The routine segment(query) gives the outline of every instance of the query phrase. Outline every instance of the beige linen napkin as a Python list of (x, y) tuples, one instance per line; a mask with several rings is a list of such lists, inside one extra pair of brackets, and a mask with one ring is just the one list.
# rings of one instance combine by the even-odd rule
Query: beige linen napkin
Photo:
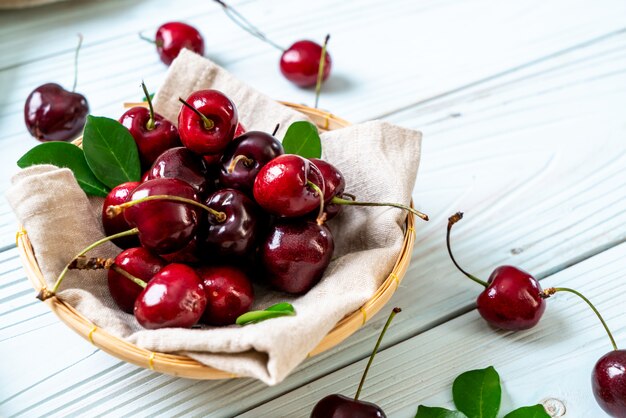
[[(105, 272), (73, 272), (68, 275), (58, 296), (74, 306), (97, 326), (151, 351), (183, 353), (205, 364), (243, 376), (251, 376), (271, 385), (281, 382), (341, 319), (356, 310), (371, 297), (391, 271), (402, 245), (405, 212), (394, 208), (347, 207), (329, 225), (334, 235), (336, 247), (333, 259), (320, 283), (305, 295), (297, 297), (260, 289), (254, 307), (261, 308), (278, 301), (290, 301), (297, 311), (297, 316), (278, 318), (243, 327), (232, 326), (220, 328), (143, 330), (132, 315), (119, 312), (108, 294)], [(28, 234), (47, 282), (52, 284), (64, 265), (82, 248), (103, 236), (100, 219), (101, 198), (86, 198), (69, 170), (50, 166), (39, 166), (26, 169), (15, 176), (6, 196)], [(343, 171), (347, 184), (346, 191), (355, 194), (361, 201), (389, 201), (409, 204), (419, 162), (421, 134), (383, 122), (373, 121), (322, 134), (324, 157)], [(184, 97), (196, 89), (212, 87), (224, 91), (237, 105), (244, 124), (248, 129), (271, 130), (276, 122), (286, 125), (302, 116), (251, 89), (208, 60), (185, 51), (174, 62), (163, 86), (155, 99), (158, 112), (175, 121), (179, 106), (176, 102), (179, 95)], [(93, 255), (114, 257), (119, 250), (110, 244), (94, 251)]]

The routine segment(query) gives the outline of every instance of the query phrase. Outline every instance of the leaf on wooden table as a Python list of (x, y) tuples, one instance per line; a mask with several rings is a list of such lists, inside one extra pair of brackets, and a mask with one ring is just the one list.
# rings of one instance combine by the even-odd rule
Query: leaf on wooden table
[(491, 366), (485, 369), (474, 370), (463, 373), (456, 378), (453, 384), (453, 397), (455, 405), (459, 411), (463, 412), (469, 418), (496, 418), (500, 406), (501, 398), (501, 392), (500, 379), (496, 370)]
[(288, 128), (282, 143), (286, 154), (295, 154), (307, 158), (321, 158), (322, 150), (320, 137), (316, 126), (309, 122), (305, 121), (298, 121), (291, 124)]
[(101, 182), (92, 172), (87, 162), (82, 149), (70, 143), (64, 142), (48, 142), (39, 145), (30, 150), (18, 160), (17, 164), (20, 168), (24, 168), (38, 164), (51, 164), (56, 166), (70, 169), (73, 173), (79, 185), (86, 193), (90, 195), (106, 197), (110, 189)]
[(122, 183), (132, 181), (140, 181), (141, 175), (141, 169), (137, 146), (130, 132), (118, 121), (104, 117), (97, 117), (89, 115), (87, 119), (83, 136), (83, 148), (87, 162), (95, 176), (103, 183), (112, 188)]
[(461, 412), (457, 411), (454, 411), (439, 407), (430, 407), (422, 405), (419, 405), (415, 418), (467, 418), (467, 416)]
[(507, 414), (504, 418), (550, 418), (550, 416), (545, 409), (541, 404), (538, 404), (533, 406), (528, 406), (519, 408)]

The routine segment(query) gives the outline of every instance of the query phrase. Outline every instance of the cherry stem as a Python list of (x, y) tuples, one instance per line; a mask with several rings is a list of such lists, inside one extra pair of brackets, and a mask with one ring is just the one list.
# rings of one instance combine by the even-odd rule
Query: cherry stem
[(139, 35), (139, 38), (147, 42), (154, 44), (158, 46), (163, 46), (159, 43), (157, 43), (157, 41), (153, 39), (146, 37), (140, 32), (138, 35)]
[(489, 284), (475, 276), (470, 274), (460, 267), (460, 266), (456, 261), (452, 253), (450, 243), (450, 235), (452, 227), (454, 224), (463, 218), (463, 212), (458, 212), (452, 216), (448, 220), (448, 222), (446, 238), (446, 242), (448, 253), (452, 261), (458, 270), (462, 272), (466, 276), (470, 279), (479, 284), (485, 287)]
[(591, 308), (598, 318), (603, 326), (610, 340), (614, 350), (617, 352), (618, 348), (614, 338), (605, 321), (602, 316), (597, 309), (591, 302), (591, 301), (582, 294), (574, 289), (562, 287), (552, 287), (546, 289), (541, 293), (541, 297), (545, 299), (549, 298), (551, 296), (557, 292), (567, 292), (572, 293), (576, 295), (582, 299)]
[(147, 286), (146, 282), (132, 275), (114, 263), (110, 268), (117, 273), (121, 275), (130, 280), (139, 286), (143, 288)]
[(152, 101), (149, 93), (144, 81), (142, 80), (141, 86), (143, 90), (149, 107), (149, 111), (150, 117), (146, 125), (146, 129), (150, 131), (154, 129), (155, 128), (155, 124), (154, 111)]
[(247, 32), (251, 35), (264, 42), (283, 52), (286, 50), (269, 39), (266, 35), (262, 32), (235, 9), (232, 7), (227, 5), (224, 1), (220, 0), (213, 0), (217, 3), (222, 6), (223, 10), (228, 17), (238, 26)]
[(253, 164), (254, 164), (255, 160), (251, 159), (244, 155), (238, 155), (234, 158), (233, 158), (230, 164), (227, 169), (227, 171), (230, 175), (234, 170), (236, 165), (241, 161), (243, 161), (244, 166), (249, 167)]
[(89, 270), (110, 269), (114, 262), (114, 259), (110, 258), (90, 257), (84, 256), (80, 256), (72, 260), (68, 266), (68, 269), (85, 270)]
[(277, 132), (280, 127), (280, 123), (277, 123), (275, 127), (273, 133), (272, 131), (272, 136), (275, 136)]
[(78, 36), (78, 43), (75, 51), (74, 64), (74, 79), (73, 83), (72, 92), (75, 92), (77, 84), (78, 68), (78, 59), (79, 51), (82, 45), (83, 39), (83, 35), (79, 33), (77, 36)]
[(320, 207), (318, 215), (316, 221), (318, 225), (322, 225), (325, 221), (326, 220), (326, 216), (324, 212), (324, 193), (316, 184), (309, 180), (308, 179), (307, 184), (307, 185), (313, 189), (320, 197)]
[(367, 364), (361, 379), (354, 398), (355, 401), (358, 401), (364, 383), (368, 372), (371, 365), (380, 345), (383, 338), (391, 322), (397, 313), (401, 312), (401, 308), (395, 307), (390, 314), (381, 332)]
[(314, 108), (318, 108), (319, 97), (320, 95), (324, 69), (326, 61), (326, 55), (327, 45), (330, 38), (330, 34), (327, 34), (323, 43), (319, 66), (315, 92), (315, 103)]
[(212, 129), (215, 125), (213, 121), (204, 115), (197, 109), (187, 102), (181, 98), (179, 96), (179, 101), (184, 105), (186, 106), (199, 116), (203, 122), (204, 126), (204, 128), (208, 130)]
[(149, 201), (158, 200), (162, 200), (178, 202), (192, 205), (205, 210), (215, 217), (217, 222), (221, 223), (226, 220), (226, 214), (223, 212), (217, 211), (205, 205), (194, 200), (178, 196), (166, 195), (151, 195), (117, 205), (107, 206), (106, 213), (109, 218), (112, 218), (120, 214), (125, 209), (132, 206)]
[(411, 207), (396, 203), (385, 203), (363, 202), (355, 201), (343, 199), (334, 195), (330, 203), (342, 205), (365, 206), (387, 206), (399, 208), (410, 212), (417, 216), (425, 221), (429, 221), (429, 216), (412, 208)]
[(69, 270), (72, 263), (76, 258), (83, 256), (89, 251), (101, 245), (114, 239), (138, 234), (138, 228), (134, 228), (129, 230), (105, 237), (89, 245), (76, 255), (65, 267), (57, 279), (51, 291), (49, 290), (44, 285), (37, 296), (37, 298), (43, 301), (52, 297), (56, 294), (61, 283)]

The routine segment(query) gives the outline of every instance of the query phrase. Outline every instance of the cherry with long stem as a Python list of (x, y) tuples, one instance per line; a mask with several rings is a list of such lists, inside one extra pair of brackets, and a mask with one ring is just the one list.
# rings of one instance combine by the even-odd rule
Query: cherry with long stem
[(215, 126), (215, 123), (210, 119), (204, 115), (197, 109), (183, 99), (179, 97), (179, 101), (185, 106), (187, 107), (195, 113), (203, 121), (203, 125), (206, 130), (210, 130), (211, 129)]
[(322, 50), (320, 59), (318, 72), (315, 91), (315, 102), (314, 106), (317, 110), (318, 106), (321, 90), (321, 86), (323, 81), (324, 68), (326, 63), (326, 57), (327, 45), (330, 38), (330, 34), (327, 34), (325, 38), (324, 42), (322, 46)]
[(335, 196), (327, 203), (334, 204), (352, 206), (381, 206), (394, 207), (402, 209), (410, 212), (417, 216), (427, 222), (429, 219), (428, 215), (408, 206), (396, 203), (368, 202), (363, 202), (345, 199)]
[(152, 196), (147, 196), (134, 200), (129, 201), (118, 205), (112, 205), (107, 208), (106, 212), (107, 216), (112, 217), (119, 215), (124, 209), (144, 202), (158, 200), (171, 201), (183, 203), (192, 205), (202, 209), (208, 212), (215, 217), (215, 220), (220, 223), (226, 221), (226, 214), (223, 212), (217, 211), (205, 205), (194, 200), (178, 196), (168, 195), (150, 195)]
[(139, 232), (137, 228), (132, 228), (132, 229), (109, 236), (103, 238), (93, 243), (86, 247), (74, 257), (72, 259), (65, 267), (58, 277), (52, 289), (50, 290), (44, 285), (37, 296), (38, 300), (44, 301), (56, 295), (56, 293), (65, 276), (69, 270), (73, 260), (84, 255), (91, 250), (105, 243), (115, 239), (138, 234)]
[(264, 42), (279, 50), (284, 53), (285, 49), (270, 39), (262, 32), (242, 15), (238, 11), (221, 0), (213, 0), (221, 6), (225, 14), (236, 24), (251, 35)]

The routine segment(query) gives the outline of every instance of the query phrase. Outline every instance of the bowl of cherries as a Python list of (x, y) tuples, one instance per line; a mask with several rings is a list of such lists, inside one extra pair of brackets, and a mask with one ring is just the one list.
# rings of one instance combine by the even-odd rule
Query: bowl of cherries
[[(29, 276), (41, 300), (46, 301), (64, 322), (95, 345), (124, 360), (140, 366), (175, 375), (203, 379), (227, 378), (232, 376), (184, 356), (150, 352), (97, 328), (84, 316), (55, 295), (69, 270), (105, 269), (110, 296), (120, 310), (133, 315), (144, 329), (240, 326), (277, 317), (298, 314), (290, 303), (279, 303), (260, 311), (252, 310), (257, 288), (293, 295), (303, 295), (320, 281), (333, 257), (334, 237), (326, 222), (350, 206), (392, 206), (407, 212), (404, 242), (394, 267), (373, 297), (358, 310), (342, 319), (310, 354), (316, 354), (332, 347), (348, 337), (384, 306), (396, 289), (408, 266), (414, 239), (414, 217), (428, 218), (411, 207), (395, 203), (361, 202), (355, 199), (341, 172), (331, 162), (294, 152), (290, 132), (319, 139), (318, 131), (345, 127), (348, 123), (328, 113), (299, 105), (285, 104), (305, 114), (315, 125), (307, 121), (296, 122), (289, 127), (282, 142), (276, 138), (276, 132), (247, 131), (240, 122), (236, 105), (219, 90), (201, 90), (181, 99), (177, 126), (155, 112), (145, 86), (146, 102), (127, 110), (117, 121), (89, 116), (82, 138), (73, 144), (46, 142), (28, 152), (17, 164), (24, 167), (42, 162), (43, 149), (80, 147), (96, 178), (102, 180), (102, 188), (82, 187), (87, 193), (104, 197), (101, 215), (105, 237), (92, 243), (71, 258), (52, 286), (46, 284), (25, 231), (18, 233), (18, 245)], [(136, 148), (135, 164), (120, 171), (134, 174), (125, 181), (111, 174), (111, 165), (89, 160), (101, 158), (103, 145), (98, 144), (94, 132), (111, 129), (111, 136), (128, 136), (124, 151)], [(119, 247), (119, 254), (110, 258), (92, 258), (88, 252), (109, 240)], [(75, 171), (79, 185), (84, 185)]]

